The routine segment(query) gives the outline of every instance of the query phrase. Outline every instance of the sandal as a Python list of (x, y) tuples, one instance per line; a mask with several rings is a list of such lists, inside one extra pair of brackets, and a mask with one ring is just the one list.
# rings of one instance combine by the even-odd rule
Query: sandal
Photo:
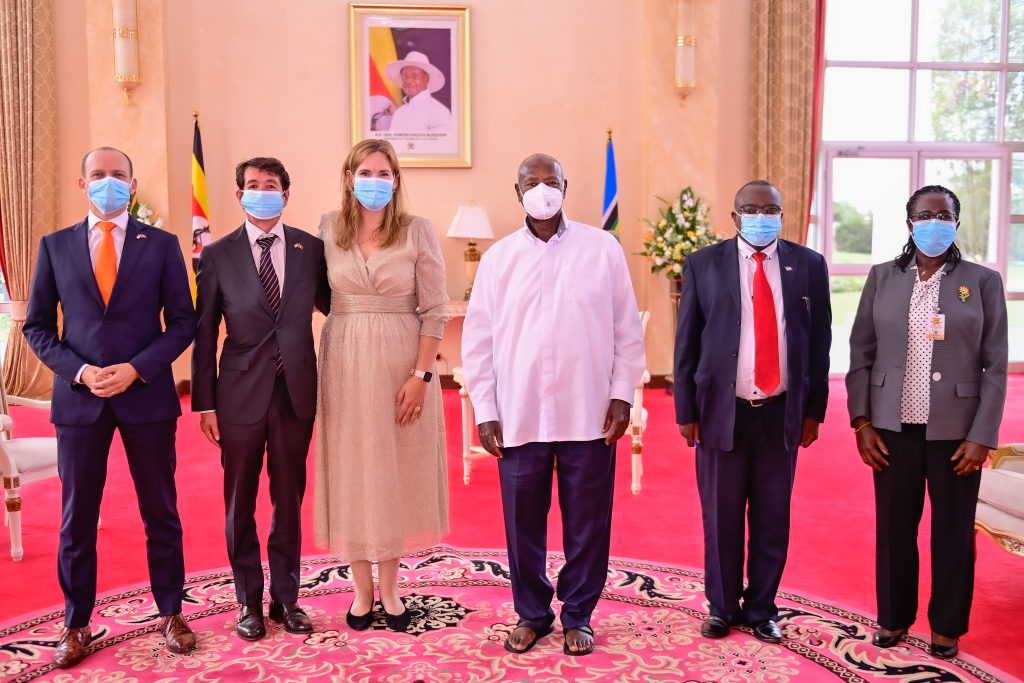
[[(594, 630), (588, 625), (578, 627), (569, 629), (566, 633), (566, 639), (563, 645), (563, 650), (566, 655), (573, 656), (581, 656), (588, 655), (594, 651)], [(573, 630), (589, 634), (591, 638), (591, 643), (588, 649), (574, 650), (570, 649), (568, 641), (568, 636)]]
[(538, 630), (520, 618), (514, 630), (521, 628), (527, 628), (534, 632), (534, 638), (523, 648), (516, 648), (510, 644), (507, 637), (504, 643), (504, 648), (509, 652), (516, 654), (524, 654), (533, 648), (540, 639), (550, 634), (553, 630), (553, 626), (550, 625), (545, 628)]

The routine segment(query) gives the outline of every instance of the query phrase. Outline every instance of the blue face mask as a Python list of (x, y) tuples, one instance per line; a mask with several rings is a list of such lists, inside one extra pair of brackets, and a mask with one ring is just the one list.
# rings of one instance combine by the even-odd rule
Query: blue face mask
[(741, 224), (740, 235), (751, 244), (758, 247), (763, 247), (768, 245), (777, 238), (781, 230), (782, 224), (781, 214), (773, 215), (759, 213), (754, 215), (740, 214)]
[(285, 204), (282, 192), (272, 191), (245, 190), (241, 199), (241, 205), (246, 212), (254, 218), (264, 220), (274, 218), (281, 215)]
[(94, 207), (103, 215), (107, 215), (118, 212), (127, 206), (131, 195), (130, 184), (111, 176), (89, 182), (87, 189), (87, 194)]
[(925, 221), (914, 222), (912, 234), (915, 245), (925, 256), (936, 257), (943, 255), (954, 242), (957, 229), (956, 223), (952, 221), (944, 221), (936, 219)]
[(394, 188), (393, 181), (381, 178), (371, 178), (357, 177), (354, 182), (353, 194), (362, 206), (371, 211), (379, 211), (388, 205), (393, 197)]

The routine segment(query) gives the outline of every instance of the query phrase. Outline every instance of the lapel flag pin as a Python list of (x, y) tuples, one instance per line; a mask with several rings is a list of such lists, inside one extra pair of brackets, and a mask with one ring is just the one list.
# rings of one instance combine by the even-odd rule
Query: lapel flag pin
[(135, 237), (136, 237), (137, 240), (143, 240), (148, 239), (147, 235), (146, 235), (142, 233), (137, 233)]
[(785, 266), (784, 269), (788, 272), (792, 272), (793, 268), (790, 266)]
[(302, 244), (297, 242), (293, 246), (293, 248), (300, 250), (302, 250), (304, 249)]

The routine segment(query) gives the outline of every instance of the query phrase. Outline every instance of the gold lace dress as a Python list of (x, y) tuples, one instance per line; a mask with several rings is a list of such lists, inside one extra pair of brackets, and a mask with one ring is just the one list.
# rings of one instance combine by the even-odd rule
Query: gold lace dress
[(440, 386), (436, 377), (428, 386), (420, 418), (404, 428), (396, 423), (398, 392), (416, 363), (420, 335), (442, 337), (447, 320), (444, 264), (436, 234), (428, 221), (415, 216), (399, 244), (377, 252), (365, 260), (357, 244), (347, 251), (340, 248), (332, 235), (337, 216), (337, 210), (323, 215), (320, 225), (332, 294), (331, 311), (322, 329), (319, 351), (319, 379), (315, 453), (315, 528), (317, 544), (328, 547), (344, 561), (393, 559), (434, 545), (448, 530), (448, 511), (444, 421)]

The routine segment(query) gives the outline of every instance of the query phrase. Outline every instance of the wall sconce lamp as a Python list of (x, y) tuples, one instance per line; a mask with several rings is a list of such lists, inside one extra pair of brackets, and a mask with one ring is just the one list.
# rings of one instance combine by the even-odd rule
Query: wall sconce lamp
[(115, 81), (120, 84), (123, 89), (125, 105), (130, 104), (130, 91), (140, 84), (139, 65), (139, 48), (138, 31), (137, 0), (112, 0), (112, 15)]
[(475, 277), (479, 264), (481, 253), (476, 247), (476, 240), (495, 240), (486, 210), (475, 205), (459, 206), (447, 233), (446, 237), (468, 239), (468, 247), (464, 253), (465, 269), (469, 284), (465, 292), (464, 300), (469, 302)]
[(674, 68), (674, 88), (681, 99), (681, 105), (696, 87), (696, 0), (675, 0), (676, 12), (676, 38)]

